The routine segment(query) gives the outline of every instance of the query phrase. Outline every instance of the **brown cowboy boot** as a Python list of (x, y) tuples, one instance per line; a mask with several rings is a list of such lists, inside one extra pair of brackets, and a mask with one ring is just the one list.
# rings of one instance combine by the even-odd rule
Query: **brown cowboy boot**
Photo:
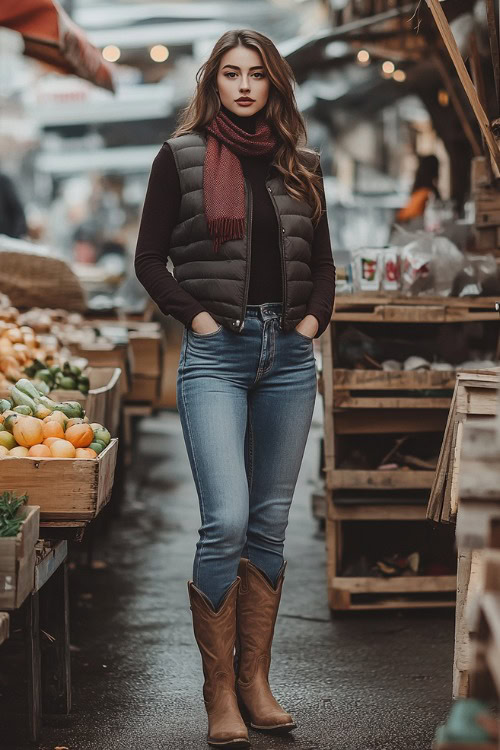
[(188, 586), (195, 637), (202, 657), (203, 671), (205, 679), (203, 690), (206, 710), (208, 715), (208, 744), (215, 746), (222, 746), (226, 748), (249, 748), (248, 732), (239, 710), (235, 690), (235, 677), (233, 661), (236, 632), (236, 602), (240, 581), (238, 577), (229, 589), (216, 612), (208, 599), (190, 580)]
[(281, 570), (275, 589), (261, 571), (247, 559), (241, 558), (238, 574), (241, 578), (237, 606), (237, 624), (238, 628), (237, 653), (238, 670), (237, 689), (239, 703), (249, 716), (251, 728), (277, 732), (288, 732), (296, 728), (296, 724), (291, 716), (281, 707), (272, 694), (268, 680), (271, 657), (271, 649), (275, 625), (280, 601), (286, 563)]

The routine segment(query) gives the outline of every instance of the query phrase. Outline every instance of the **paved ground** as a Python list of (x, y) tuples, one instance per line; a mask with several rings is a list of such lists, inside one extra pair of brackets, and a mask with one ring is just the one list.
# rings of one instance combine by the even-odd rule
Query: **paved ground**
[[(66, 747), (70, 750), (204, 750), (206, 725), (202, 702), (200, 660), (193, 640), (185, 581), (190, 572), (198, 513), (177, 414), (166, 413), (143, 424), (139, 454), (127, 481), (127, 492), (121, 519), (113, 524), (108, 538), (99, 543), (93, 558), (108, 565), (89, 570), (80, 565), (71, 573), (72, 608), (73, 710), (70, 716), (46, 723), (40, 748)], [(315, 475), (316, 440), (310, 440), (292, 511), (287, 548), (289, 564), (273, 653), (272, 682), (277, 695), (296, 718), (300, 729), (285, 739), (252, 733), (252, 746), (257, 750), (292, 747), (302, 750), (428, 750), (435, 726), (444, 718), (450, 703), (453, 619), (450, 612), (354, 615), (332, 622), (326, 603), (324, 571), (324, 544), (310, 515), (308, 479)], [(23, 692), (20, 645), (15, 636), (0, 651), (0, 747), (4, 750), (28, 750), (32, 745), (18, 740), (26, 723), (21, 701)]]

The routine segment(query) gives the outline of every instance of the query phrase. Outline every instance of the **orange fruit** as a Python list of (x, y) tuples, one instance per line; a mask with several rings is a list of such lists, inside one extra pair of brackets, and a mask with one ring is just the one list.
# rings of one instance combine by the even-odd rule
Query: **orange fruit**
[(65, 458), (75, 458), (76, 453), (75, 448), (69, 441), (60, 439), (56, 439), (50, 447), (50, 450), (52, 457)]
[(42, 444), (50, 448), (53, 443), (57, 440), (61, 439), (62, 438), (54, 437), (49, 437), (44, 440)]
[(59, 421), (63, 428), (65, 427), (68, 420), (66, 416), (62, 411), (54, 410), (48, 417), (44, 418), (43, 422), (54, 421), (54, 420)]
[(86, 424), (76, 424), (66, 429), (65, 438), (78, 448), (86, 448), (93, 442), (94, 436), (93, 428)]
[(97, 454), (93, 449), (89, 448), (76, 448), (76, 456), (74, 457), (81, 459), (93, 459), (97, 457)]
[(48, 420), (43, 422), (42, 427), (43, 435), (44, 439), (51, 437), (60, 438), (64, 439), (65, 436), (63, 427), (59, 420)]
[(32, 457), (51, 457), (51, 453), (49, 447), (43, 444), (38, 444), (31, 447), (28, 452), (28, 455)]
[(24, 457), (28, 456), (29, 451), (27, 447), (21, 446), (16, 446), (9, 451), (9, 455), (12, 456)]
[(18, 444), (28, 448), (43, 441), (42, 423), (37, 418), (25, 416), (16, 421), (13, 427), (13, 435)]

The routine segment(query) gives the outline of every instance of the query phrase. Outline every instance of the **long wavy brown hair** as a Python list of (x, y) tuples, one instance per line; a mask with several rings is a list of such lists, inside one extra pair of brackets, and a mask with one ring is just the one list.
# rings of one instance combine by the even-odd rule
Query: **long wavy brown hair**
[(217, 41), (208, 59), (199, 69), (196, 76), (196, 90), (189, 104), (181, 114), (173, 137), (196, 131), (200, 132), (218, 114), (221, 104), (216, 89), (216, 80), (221, 60), (225, 53), (239, 45), (252, 48), (259, 53), (270, 82), (269, 94), (264, 113), (267, 122), (274, 128), (280, 144), (273, 163), (282, 175), (287, 192), (293, 198), (306, 201), (312, 208), (312, 221), (317, 224), (322, 214), (321, 191), (321, 181), (317, 171), (319, 158), (317, 153), (306, 148), (307, 137), (305, 123), (298, 109), (294, 92), (295, 79), (292, 69), (269, 38), (256, 30), (229, 30)]

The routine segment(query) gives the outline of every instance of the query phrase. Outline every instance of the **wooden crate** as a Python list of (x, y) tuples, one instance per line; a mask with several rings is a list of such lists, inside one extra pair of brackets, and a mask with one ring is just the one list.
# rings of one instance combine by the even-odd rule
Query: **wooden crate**
[(40, 505), (40, 519), (45, 520), (91, 520), (97, 515), (110, 498), (113, 482), (119, 440), (113, 438), (106, 449), (95, 459), (8, 457), (1, 459), (2, 488), (20, 494), (27, 493), (31, 501)]
[[(26, 517), (16, 537), (0, 538), (0, 608), (9, 610), (18, 608), (32, 591), (34, 583), (35, 557), (35, 547), (39, 534), (40, 507), (33, 505), (24, 507)], [(2, 490), (9, 488), (4, 484), (2, 475)]]
[(76, 345), (70, 347), (73, 353), (88, 360), (89, 366), (93, 367), (120, 368), (121, 372), (120, 385), (120, 391), (123, 396), (130, 387), (131, 383), (132, 365), (133, 360), (132, 350), (129, 344), (121, 344), (117, 345), (95, 345), (82, 348)]
[(151, 403), (156, 403), (159, 394), (160, 382), (160, 377), (149, 377), (141, 375), (134, 375), (131, 388), (126, 395), (125, 398), (126, 403), (140, 403), (144, 402)]
[(90, 387), (87, 395), (82, 394), (79, 390), (72, 391), (57, 389), (48, 394), (51, 399), (59, 403), (66, 401), (76, 401), (82, 404), (91, 423), (96, 422), (105, 426), (113, 436), (117, 435), (119, 423), (121, 369), (110, 367), (89, 367), (87, 372), (89, 379)]
[(400, 576), (389, 578), (383, 578), (363, 576), (341, 576), (339, 567), (343, 546), (342, 525), (344, 521), (425, 521), (425, 505), (343, 505), (333, 504), (331, 494), (327, 492), (327, 523), (326, 527), (328, 603), (332, 611), (413, 608), (430, 608), (454, 606), (454, 594), (456, 587), (456, 575), (432, 576)]

